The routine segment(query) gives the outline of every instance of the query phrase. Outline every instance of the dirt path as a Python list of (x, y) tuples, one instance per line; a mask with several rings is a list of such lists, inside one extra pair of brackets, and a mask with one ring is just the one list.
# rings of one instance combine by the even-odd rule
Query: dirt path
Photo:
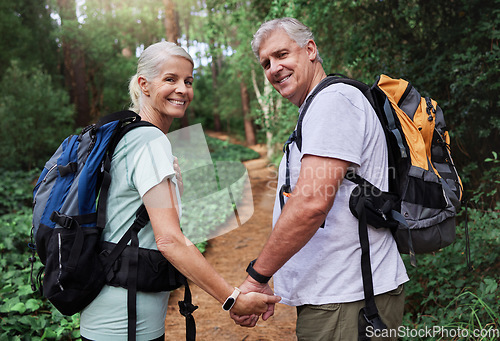
[[(245, 162), (251, 181), (254, 206), (254, 212), (250, 220), (241, 227), (211, 240), (205, 254), (206, 259), (231, 285), (238, 286), (246, 276), (245, 269), (249, 261), (257, 257), (271, 229), (276, 173), (275, 169), (269, 166), (265, 158), (265, 149), (261, 146), (254, 147), (261, 155), (260, 159)], [(191, 288), (193, 296), (193, 303), (200, 307), (194, 312), (197, 328), (197, 340), (206, 341), (232, 340), (259, 341), (295, 341), (295, 308), (280, 304), (276, 305), (275, 315), (265, 322), (260, 320), (255, 328), (245, 328), (235, 325), (217, 301), (193, 284)], [(183, 287), (171, 293), (166, 323), (166, 340), (171, 341), (185, 340), (185, 319), (179, 314), (177, 303), (183, 296)], [(219, 134), (210, 134), (216, 137), (225, 138)]]

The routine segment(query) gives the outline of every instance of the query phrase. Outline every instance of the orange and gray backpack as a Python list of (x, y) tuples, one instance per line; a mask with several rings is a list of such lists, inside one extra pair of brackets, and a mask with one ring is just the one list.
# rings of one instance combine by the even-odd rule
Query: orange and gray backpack
[(422, 97), (416, 89), (407, 81), (381, 75), (371, 87), (359, 81), (334, 73), (322, 80), (307, 99), (298, 121), (296, 129), (285, 144), (284, 151), (287, 157), (287, 169), (285, 183), (280, 191), (281, 204), (284, 205), (284, 197), (291, 193), (288, 165), (289, 144), (295, 142), (300, 151), (302, 144), (302, 121), (314, 97), (325, 88), (335, 83), (344, 83), (358, 88), (365, 96), (373, 107), (383, 127), (388, 147), (389, 173), (389, 192), (383, 192), (353, 171), (348, 171), (345, 178), (357, 184), (351, 195), (349, 204), (351, 212), (359, 219), (359, 231), (362, 254), (361, 264), (366, 305), (363, 312), (365, 321), (377, 330), (386, 329), (378, 314), (374, 299), (367, 225), (377, 228), (390, 228), (396, 240), (399, 251), (410, 255), (411, 265), (416, 266), (415, 254), (434, 252), (453, 243), (455, 239), (455, 217), (461, 207), (462, 183), (451, 156), (450, 139), (442, 111), (435, 101), (427, 97)]

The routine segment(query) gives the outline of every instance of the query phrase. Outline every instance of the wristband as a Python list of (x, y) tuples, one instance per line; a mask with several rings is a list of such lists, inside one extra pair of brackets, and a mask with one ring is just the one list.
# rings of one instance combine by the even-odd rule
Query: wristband
[(264, 284), (268, 283), (272, 276), (265, 276), (257, 272), (253, 267), (257, 259), (251, 261), (248, 266), (246, 270), (246, 271), (249, 275), (251, 277), (258, 282), (262, 284)]
[(225, 311), (229, 311), (234, 305), (240, 293), (241, 292), (239, 288), (235, 288), (233, 292), (225, 301), (222, 306), (222, 309)]

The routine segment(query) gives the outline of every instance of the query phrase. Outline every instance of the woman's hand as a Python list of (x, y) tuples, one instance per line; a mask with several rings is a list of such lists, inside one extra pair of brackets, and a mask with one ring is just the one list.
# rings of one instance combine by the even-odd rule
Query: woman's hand
[(231, 314), (235, 314), (240, 316), (256, 314), (254, 315), (260, 315), (268, 311), (269, 305), (273, 305), (281, 300), (281, 297), (278, 296), (254, 292), (248, 293), (241, 293), (238, 297), (232, 309), (231, 310)]

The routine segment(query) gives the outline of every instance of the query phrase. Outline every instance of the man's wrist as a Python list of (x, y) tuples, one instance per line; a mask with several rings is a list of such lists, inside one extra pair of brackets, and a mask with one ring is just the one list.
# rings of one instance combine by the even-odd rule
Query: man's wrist
[(259, 283), (264, 284), (268, 283), (272, 276), (266, 276), (261, 274), (254, 269), (253, 266), (255, 263), (257, 259), (256, 259), (252, 261), (251, 261), (248, 266), (246, 270), (246, 271), (249, 275), (252, 278)]

